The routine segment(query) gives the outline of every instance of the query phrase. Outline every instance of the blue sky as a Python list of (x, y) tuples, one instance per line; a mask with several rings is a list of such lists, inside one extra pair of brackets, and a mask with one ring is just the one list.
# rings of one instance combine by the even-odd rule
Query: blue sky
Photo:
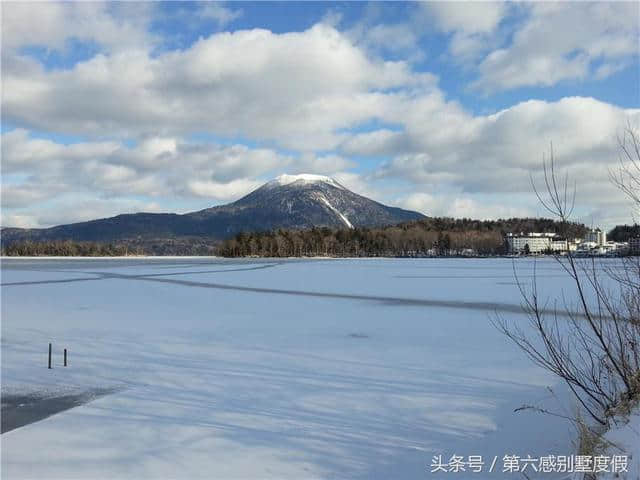
[(640, 101), (638, 3), (556, 3), (403, 2), (49, 3), (43, 5), (2, 3), (2, 195), (3, 225), (39, 227), (136, 211), (190, 211), (234, 200), (278, 174), (307, 172), (333, 176), (354, 190), (384, 202), (434, 215), (488, 218), (543, 214), (530, 186), (530, 177), (539, 178), (542, 158), (552, 141), (559, 166), (577, 180), (578, 192), (577, 220), (605, 226), (631, 221), (634, 214), (628, 201), (607, 180), (609, 171), (617, 167), (617, 140), (627, 127), (638, 128)]

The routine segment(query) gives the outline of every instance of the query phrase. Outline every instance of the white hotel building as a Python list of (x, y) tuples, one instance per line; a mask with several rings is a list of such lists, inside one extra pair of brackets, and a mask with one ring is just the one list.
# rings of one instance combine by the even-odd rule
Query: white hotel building
[(506, 236), (506, 240), (509, 252), (514, 254), (529, 253), (541, 253), (550, 250), (561, 250), (555, 247), (563, 246), (562, 250), (566, 250), (566, 241), (553, 241), (557, 234), (553, 233), (540, 233), (518, 234), (508, 233)]
[(597, 228), (590, 231), (586, 233), (584, 240), (587, 243), (595, 243), (597, 246), (602, 247), (607, 244), (606, 236), (606, 232), (602, 231), (601, 229)]

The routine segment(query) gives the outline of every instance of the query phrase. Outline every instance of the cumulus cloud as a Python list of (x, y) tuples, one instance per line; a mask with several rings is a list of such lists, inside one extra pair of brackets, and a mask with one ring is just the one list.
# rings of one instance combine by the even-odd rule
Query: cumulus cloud
[(272, 150), (236, 145), (225, 146), (216, 144), (187, 142), (172, 138), (148, 138), (132, 147), (116, 142), (85, 142), (67, 145), (44, 139), (34, 138), (24, 129), (16, 129), (2, 135), (3, 179), (2, 201), (3, 207), (14, 208), (27, 207), (78, 192), (104, 198), (144, 196), (151, 198), (167, 199), (173, 196), (187, 197), (194, 196), (205, 197), (215, 200), (231, 200), (260, 184), (255, 178), (273, 170), (285, 168), (292, 158)]
[(508, 4), (501, 2), (489, 2), (467, 1), (465, 2), (424, 2), (421, 6), (436, 18), (438, 27), (445, 32), (461, 31), (467, 33), (489, 32), (493, 31), (504, 17), (508, 8)]
[(529, 208), (513, 204), (512, 202), (498, 202), (485, 199), (477, 200), (471, 195), (440, 194), (436, 195), (422, 192), (418, 192), (409, 195), (402, 199), (401, 204), (407, 208), (433, 216), (442, 216), (458, 218), (491, 219), (533, 216), (534, 212)]
[(20, 185), (3, 185), (1, 192), (2, 204), (3, 208), (10, 208), (21, 207), (33, 204), (48, 198), (48, 192), (42, 189), (38, 188), (38, 185), (28, 183), (24, 183)]
[[(531, 184), (531, 177), (540, 183), (543, 154), (548, 156), (551, 142), (554, 146), (556, 166), (576, 180), (579, 201), (584, 216), (593, 211), (597, 219), (611, 224), (614, 216), (619, 219), (625, 210), (622, 194), (607, 181), (610, 169), (615, 167), (618, 160), (617, 137), (628, 122), (640, 124), (640, 109), (623, 109), (591, 98), (569, 97), (556, 102), (526, 101), (492, 115), (476, 116), (456, 110), (449, 112), (446, 122), (439, 117), (417, 124), (408, 125), (405, 131), (389, 137), (389, 146), (381, 142), (373, 144), (385, 152), (396, 152), (374, 172), (375, 178), (402, 179), (412, 185), (411, 189), (436, 192), (445, 196), (452, 191), (462, 195), (502, 195), (508, 199), (510, 195), (526, 192), (530, 192), (529, 205), (537, 205)], [(371, 144), (360, 142), (366, 152), (371, 152)], [(353, 150), (358, 146), (358, 142), (352, 141), (348, 146)], [(475, 211), (474, 205), (468, 205), (470, 212)]]
[[(418, 182), (425, 182), (434, 174), (459, 171), (458, 178), (470, 188), (484, 186), (492, 189), (521, 188), (523, 185), (505, 185), (495, 172), (506, 172), (512, 168), (531, 170), (539, 167), (542, 152), (548, 149), (550, 142), (554, 142), (561, 155), (562, 166), (585, 165), (592, 167), (597, 164), (615, 161), (617, 149), (616, 136), (627, 123), (640, 121), (640, 110), (620, 108), (591, 98), (570, 97), (554, 102), (535, 100), (522, 102), (495, 114), (486, 116), (475, 116), (444, 104), (440, 105), (447, 121), (439, 117), (408, 125), (405, 131), (391, 136), (383, 135), (382, 140), (388, 139), (392, 144), (406, 149), (384, 167), (397, 172), (406, 171), (406, 176)], [(356, 138), (347, 145), (354, 153), (360, 144), (367, 153), (371, 151), (370, 145)], [(389, 148), (381, 141), (375, 144), (385, 152)], [(413, 112), (407, 111), (407, 117), (411, 118)]]
[[(98, 55), (67, 70), (51, 72), (24, 60), (8, 63), (3, 72), (4, 89), (3, 114), (10, 121), (44, 130), (97, 136), (106, 131), (119, 136), (157, 134), (178, 135), (193, 131), (211, 131), (228, 136), (241, 135), (278, 142), (281, 146), (303, 150), (334, 148), (343, 139), (337, 130), (351, 127), (380, 114), (393, 96), (384, 91), (393, 88), (435, 88), (433, 75), (413, 73), (406, 63), (370, 59), (346, 37), (332, 27), (319, 24), (303, 32), (276, 34), (266, 30), (252, 30), (215, 34), (195, 42), (189, 49), (170, 52), (154, 57), (143, 51), (131, 50), (110, 55)], [(26, 82), (24, 72), (29, 72)]]
[(290, 169), (291, 173), (302, 173), (325, 174), (332, 172), (339, 172), (356, 166), (356, 163), (340, 155), (334, 154), (322, 155), (318, 155), (314, 153), (305, 153), (298, 158), (294, 165), (292, 165)]
[(187, 183), (187, 191), (192, 194), (203, 197), (217, 199), (226, 199), (240, 197), (259, 187), (261, 182), (244, 179), (236, 179), (227, 183), (223, 183), (211, 180), (192, 180)]
[[(376, 55), (382, 53), (395, 56), (403, 56), (406, 60), (413, 61), (423, 60), (427, 54), (418, 46), (423, 32), (415, 24), (407, 23), (398, 23), (392, 24), (378, 23), (374, 21), (370, 23), (365, 19), (355, 25), (345, 32), (348, 37), (352, 39), (355, 44), (364, 49), (371, 54)], [(330, 17), (328, 21), (334, 20)]]
[(567, 80), (603, 79), (629, 66), (638, 55), (639, 18), (640, 12), (637, 2), (538, 2), (520, 3), (471, 1), (467, 2), (425, 2), (419, 5), (428, 24), (449, 35), (448, 51), (454, 60), (479, 74), (471, 87), (488, 93), (528, 86), (551, 86)]
[(381, 189), (376, 187), (375, 183), (372, 178), (353, 172), (338, 172), (332, 175), (339, 183), (348, 189), (358, 194), (374, 199), (387, 201), (397, 205), (398, 203), (389, 196)]
[(457, 62), (467, 62), (474, 61), (476, 57), (487, 51), (498, 39), (496, 34), (501, 23), (512, 9), (509, 3), (505, 2), (462, 1), (464, 2), (424, 2), (420, 4), (421, 12), (428, 25), (433, 24), (435, 28), (444, 33), (450, 34), (449, 52)]
[(549, 86), (565, 80), (593, 77), (601, 79), (625, 67), (631, 58), (638, 56), (638, 37), (640, 33), (638, 2), (536, 2), (526, 5), (527, 16), (523, 25), (514, 32), (512, 43), (490, 52), (478, 67), (480, 76), (473, 86), (487, 91), (517, 88), (523, 86)]
[(2, 6), (2, 41), (3, 49), (10, 50), (28, 46), (40, 46), (50, 50), (65, 50), (70, 39), (94, 43), (110, 51), (121, 50), (127, 48), (145, 48), (153, 43), (153, 36), (148, 33), (148, 25), (153, 7), (153, 3), (141, 2), (44, 2), (5, 2)]

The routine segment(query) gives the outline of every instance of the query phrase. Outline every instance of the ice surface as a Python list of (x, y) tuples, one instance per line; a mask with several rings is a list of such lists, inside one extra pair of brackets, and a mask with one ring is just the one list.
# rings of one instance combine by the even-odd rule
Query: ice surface
[[(512, 413), (522, 403), (533, 403), (556, 411), (571, 403), (554, 378), (536, 367), (489, 323), (496, 311), (525, 323), (527, 318), (517, 313), (520, 301), (513, 282), (513, 262), (504, 259), (340, 260), (208, 259), (128, 260), (4, 260), (2, 267), (2, 394), (79, 392), (99, 388), (118, 392), (2, 435), (2, 475), (8, 478), (386, 478), (465, 478), (454, 474), (430, 474), (432, 455), (525, 455), (573, 454), (573, 429), (556, 418), (528, 412)], [(537, 266), (539, 279), (550, 293), (571, 289), (554, 261), (543, 261)], [(54, 370), (46, 369), (47, 343), (54, 342)], [(61, 351), (68, 347), (70, 366), (63, 369)], [(523, 276), (531, 265), (522, 262)], [(76, 278), (74, 282), (55, 282), (65, 278)]]

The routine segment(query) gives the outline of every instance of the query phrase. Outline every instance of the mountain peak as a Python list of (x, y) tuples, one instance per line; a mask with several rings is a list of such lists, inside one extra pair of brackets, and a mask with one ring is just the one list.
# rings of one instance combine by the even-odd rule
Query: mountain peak
[(315, 227), (338, 228), (380, 227), (423, 218), (423, 214), (387, 206), (352, 192), (331, 177), (312, 174), (284, 175), (274, 179), (234, 202), (184, 214), (161, 214), (139, 213), (43, 229), (2, 231), (2, 244), (30, 240), (41, 241), (73, 239), (77, 241), (90, 241), (109, 242), (130, 239), (164, 239), (174, 241), (178, 238), (196, 237), (210, 240), (228, 238), (241, 232), (260, 232), (281, 229), (307, 229)]
[(268, 185), (275, 186), (283, 186), (298, 183), (302, 184), (325, 183), (340, 189), (347, 190), (343, 186), (334, 179), (330, 177), (321, 175), (311, 174), (299, 174), (295, 175), (283, 174), (268, 183)]

